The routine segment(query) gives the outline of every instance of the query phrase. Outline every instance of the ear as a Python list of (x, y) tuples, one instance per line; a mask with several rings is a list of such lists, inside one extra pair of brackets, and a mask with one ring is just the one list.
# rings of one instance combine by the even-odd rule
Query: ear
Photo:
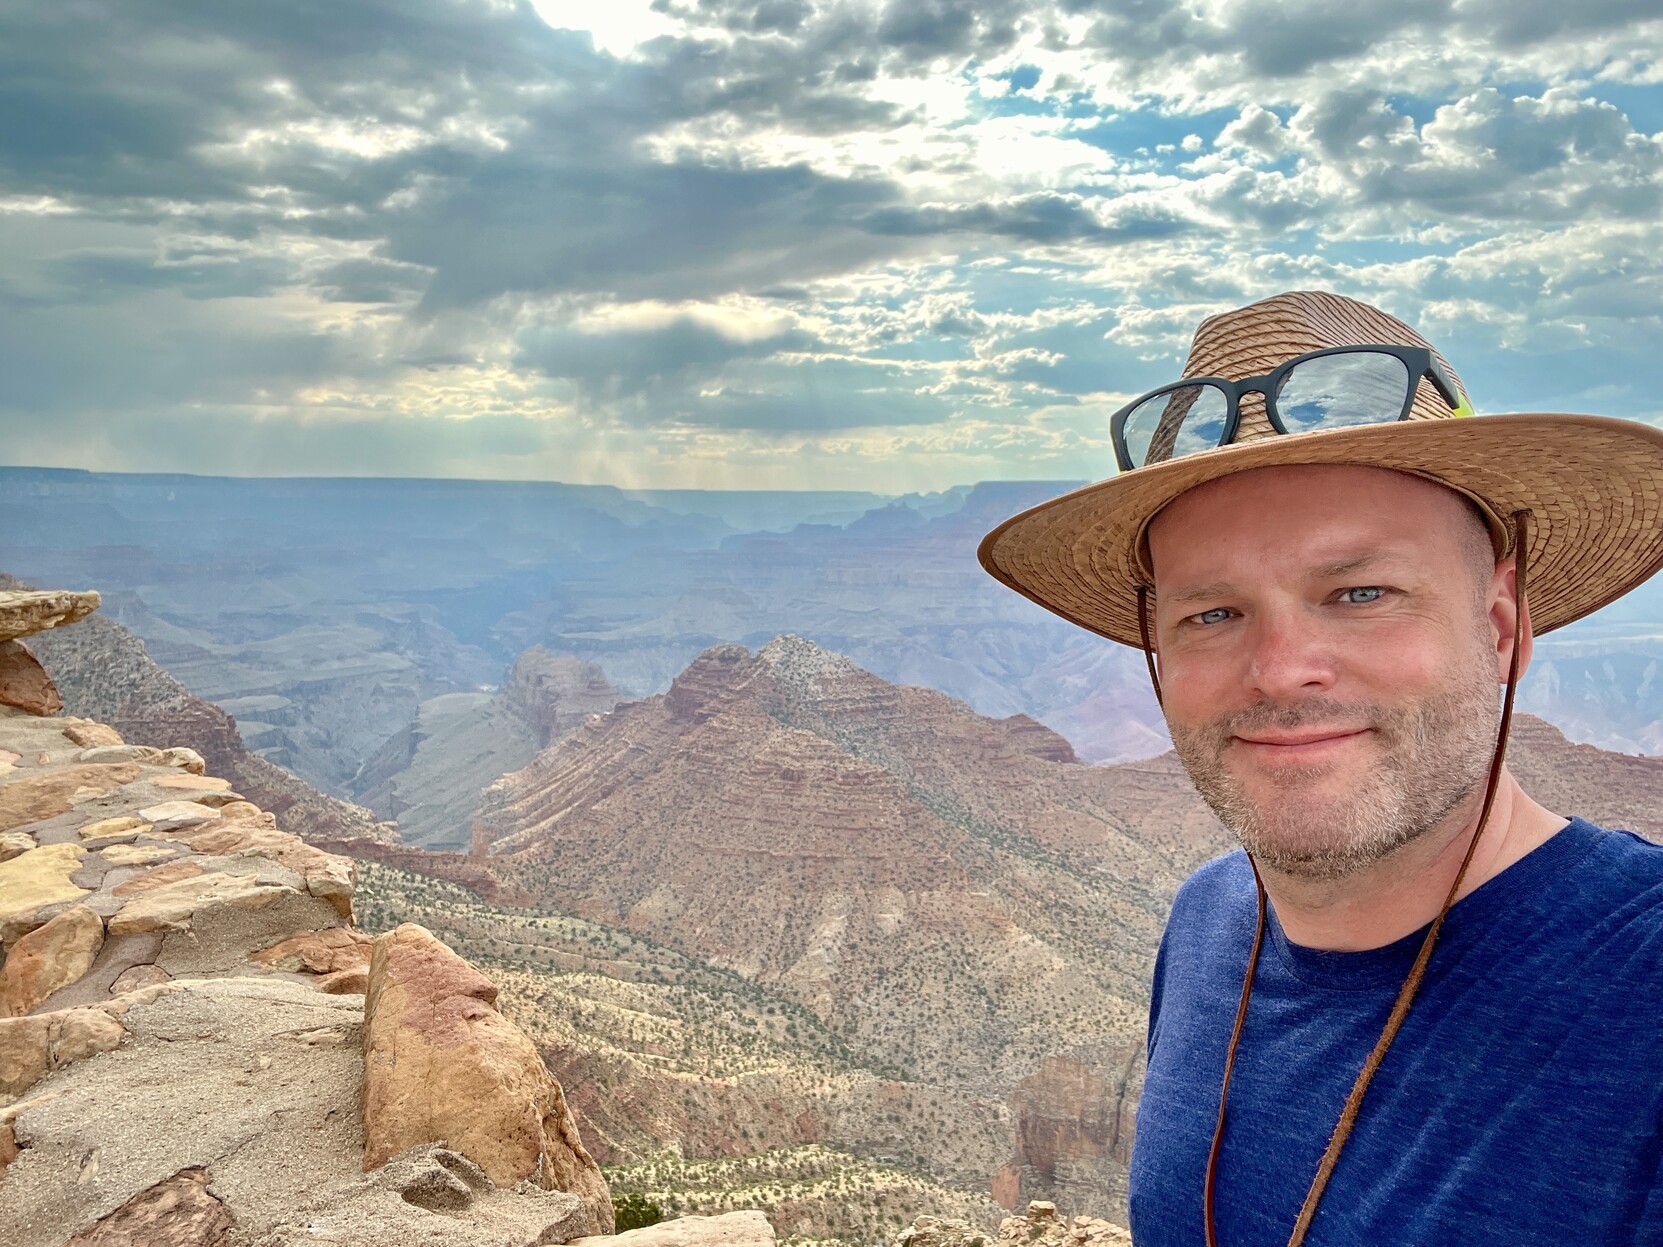
[(1518, 597), (1515, 559), (1509, 558), (1497, 563), (1488, 598), (1489, 604), (1488, 617), (1493, 639), (1498, 683), (1505, 683), (1509, 674), (1513, 651), (1515, 623), (1520, 623), (1519, 634), (1520, 651), (1519, 670), (1521, 677), (1528, 669), (1533, 653), (1533, 639), (1528, 600), (1521, 604)]

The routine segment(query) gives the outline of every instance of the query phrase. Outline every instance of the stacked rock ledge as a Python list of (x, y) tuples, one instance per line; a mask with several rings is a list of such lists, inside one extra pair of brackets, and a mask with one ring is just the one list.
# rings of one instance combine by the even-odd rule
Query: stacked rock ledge
[[(561, 1089), (529, 1039), (495, 1009), (492, 983), (423, 928), (404, 926), (376, 941), (353, 925), (354, 864), (305, 843), (206, 770), (195, 751), (124, 742), (112, 728), (0, 699), (0, 1224), (7, 1247), (163, 1242), (178, 1244), (420, 1243), (434, 1247), (561, 1243), (613, 1229), (610, 1193), (578, 1135)], [(7, 642), (94, 609), (96, 594), (0, 593), (0, 638)]]

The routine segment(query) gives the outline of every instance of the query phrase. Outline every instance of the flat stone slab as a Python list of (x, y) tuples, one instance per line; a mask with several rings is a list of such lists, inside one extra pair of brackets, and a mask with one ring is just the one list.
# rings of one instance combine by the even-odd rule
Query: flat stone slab
[(165, 832), (208, 822), (221, 817), (219, 810), (194, 802), (181, 800), (164, 803), (139, 810), (139, 817), (149, 822), (156, 832)]
[(20, 638), (78, 621), (99, 608), (101, 598), (98, 592), (0, 590), (0, 641)]

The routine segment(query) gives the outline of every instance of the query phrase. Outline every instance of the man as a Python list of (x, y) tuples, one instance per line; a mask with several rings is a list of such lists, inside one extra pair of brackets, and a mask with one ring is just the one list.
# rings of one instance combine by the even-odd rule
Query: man
[(1663, 848), (1544, 808), (1525, 793), (1503, 764), (1513, 692), (1533, 639), (1632, 590), (1663, 564), (1663, 431), (1586, 415), (1474, 417), (1457, 377), (1411, 328), (1373, 308), (1333, 295), (1301, 291), (1203, 322), (1180, 381), (1128, 404), (1111, 423), (1121, 474), (1010, 519), (983, 542), (981, 560), (996, 577), (1077, 624), (1145, 650), (1176, 748), (1194, 783), (1244, 849), (1204, 866), (1179, 891), (1158, 958), (1130, 1187), (1132, 1230), (1139, 1247), (1495, 1243), (1515, 1247), (1663, 1243)]

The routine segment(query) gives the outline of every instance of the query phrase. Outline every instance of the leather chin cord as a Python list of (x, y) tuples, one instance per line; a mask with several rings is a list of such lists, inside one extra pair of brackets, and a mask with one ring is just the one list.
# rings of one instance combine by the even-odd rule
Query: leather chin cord
[[(1517, 611), (1515, 618), (1512, 650), (1495, 747), (1479, 816), (1458, 871), (1438, 913), (1427, 930), (1413, 964), (1393, 1004), (1380, 1036), (1360, 1069), (1306, 1194), (1288, 1242), (1288, 1247), (1301, 1247), (1327, 1184), (1355, 1124), (1367, 1089), (1397, 1034), (1421, 985), (1438, 933), (1457, 896), (1491, 812), (1504, 763), (1520, 669), (1525, 608), (1529, 510), (1512, 513)], [(1246, 971), (1225, 1060), (1218, 1115), (1209, 1150), (1204, 1182), (1203, 1203), (1206, 1247), (1217, 1247), (1214, 1223), (1214, 1185), (1226, 1122), (1227, 1098), (1236, 1055), (1243, 1031), (1266, 926), (1267, 896), (1257, 865), (1250, 856), (1257, 892), (1257, 918)], [(1151, 642), (1148, 606), (1149, 586), (1138, 587), (1139, 628), (1148, 670), (1158, 704), (1163, 696)]]

